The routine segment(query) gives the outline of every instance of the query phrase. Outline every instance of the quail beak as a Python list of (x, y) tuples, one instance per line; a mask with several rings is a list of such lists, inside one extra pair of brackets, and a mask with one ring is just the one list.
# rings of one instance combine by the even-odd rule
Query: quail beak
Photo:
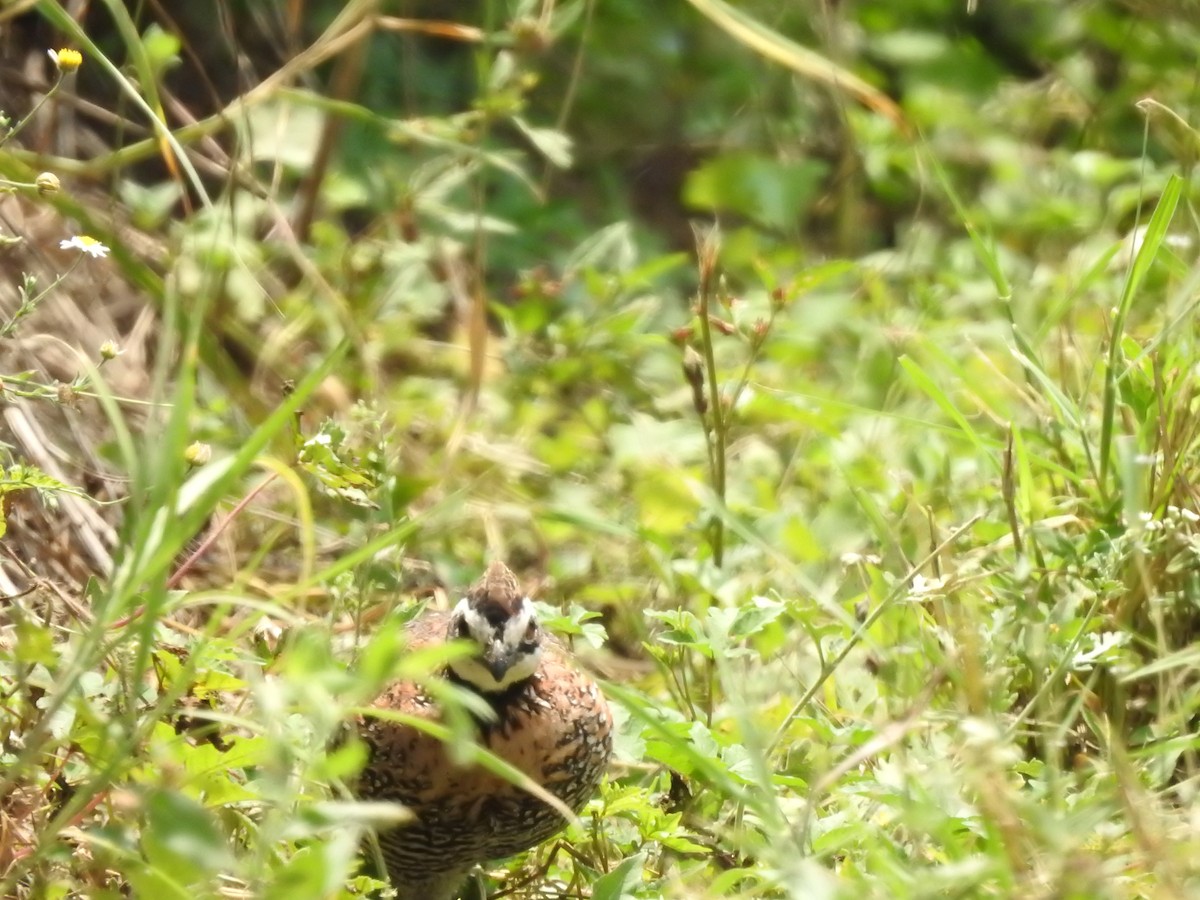
[(498, 641), (494, 641), (484, 652), (482, 656), (482, 663), (497, 683), (502, 682), (506, 674), (516, 661), (517, 655), (515, 650), (507, 647)]

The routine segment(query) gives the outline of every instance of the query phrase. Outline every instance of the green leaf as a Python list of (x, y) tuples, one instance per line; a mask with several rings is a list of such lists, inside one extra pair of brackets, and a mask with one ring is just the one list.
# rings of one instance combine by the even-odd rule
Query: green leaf
[(211, 813), (194, 800), (176, 791), (156, 790), (149, 794), (145, 805), (146, 823), (142, 833), (142, 846), (148, 860), (161, 872), (169, 875), (173, 881), (184, 884), (196, 884), (232, 864), (232, 855)]
[(683, 192), (685, 201), (691, 206), (705, 210), (737, 213), (768, 227), (780, 229), (793, 228), (801, 222), (826, 177), (828, 166), (818, 161), (781, 161), (763, 155), (747, 153), (722, 154), (691, 172), (686, 181)]
[(640, 883), (645, 861), (645, 853), (638, 853), (625, 859), (608, 873), (596, 879), (592, 888), (592, 900), (621, 900), (633, 896), (631, 889)]
[(317, 434), (302, 442), (298, 450), (296, 460), (298, 466), (316, 478), (327, 492), (358, 506), (369, 508), (378, 508), (378, 504), (370, 496), (378, 487), (376, 475), (369, 467), (370, 463), (363, 463), (353, 457), (344, 429), (331, 420), (326, 420), (321, 426)]
[(39, 663), (51, 668), (57, 663), (57, 654), (54, 647), (52, 631), (48, 628), (22, 616), (16, 623), (15, 628), (17, 640), (14, 650), (14, 655), (18, 661), (26, 664)]
[(570, 167), (573, 161), (572, 142), (567, 135), (556, 129), (532, 126), (521, 117), (515, 116), (511, 121), (541, 154), (556, 167), (565, 169)]
[(1127, 276), (1119, 305), (1112, 324), (1105, 378), (1101, 427), (1099, 481), (1102, 490), (1106, 490), (1112, 450), (1118, 375), (1125, 324), (1139, 287), (1155, 258), (1166, 234), (1181, 196), (1183, 181), (1179, 175), (1172, 174), (1158, 201)]
[(757, 634), (780, 617), (787, 607), (781, 602), (765, 596), (755, 596), (737, 608), (737, 613), (730, 630), (730, 637), (735, 640), (743, 640)]

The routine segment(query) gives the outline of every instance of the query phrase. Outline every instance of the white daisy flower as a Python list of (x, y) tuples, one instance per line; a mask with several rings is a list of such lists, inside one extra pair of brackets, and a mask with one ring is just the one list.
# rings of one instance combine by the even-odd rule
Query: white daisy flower
[(62, 250), (77, 249), (95, 258), (106, 258), (111, 249), (92, 237), (85, 235), (77, 235), (59, 242)]

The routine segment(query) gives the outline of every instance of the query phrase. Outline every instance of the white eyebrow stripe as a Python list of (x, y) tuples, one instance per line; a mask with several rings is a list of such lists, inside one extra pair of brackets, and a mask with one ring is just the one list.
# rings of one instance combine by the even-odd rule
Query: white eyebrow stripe
[(534, 610), (530, 601), (527, 597), (522, 599), (518, 612), (506, 622), (504, 628), (503, 641), (505, 645), (515, 647), (519, 645), (527, 628), (534, 617)]

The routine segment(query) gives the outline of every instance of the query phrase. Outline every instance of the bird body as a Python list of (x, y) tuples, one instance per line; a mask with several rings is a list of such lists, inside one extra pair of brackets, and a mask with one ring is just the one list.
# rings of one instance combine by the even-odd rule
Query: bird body
[[(476, 654), (448, 664), (446, 678), (480, 694), (496, 714), (495, 721), (478, 723), (477, 743), (524, 773), (573, 811), (581, 810), (596, 789), (612, 752), (612, 715), (596, 684), (572, 665), (567, 649), (540, 630), (530, 601), (520, 591), (514, 575), (502, 564), (495, 562), (452, 612), (428, 611), (409, 626), (408, 647), (415, 650), (460, 637), (474, 643)], [(415, 819), (378, 835), (390, 878), (401, 900), (453, 900), (473, 865), (523, 852), (547, 839), (566, 826), (562, 814), (530, 793), (476, 765), (456, 765), (441, 740), (400, 723), (364, 715), (357, 726), (369, 749), (369, 760), (359, 780), (359, 794), (367, 799), (395, 801), (409, 808)], [(377, 708), (438, 720), (438, 706), (419, 685), (407, 681), (392, 684), (374, 703)]]

